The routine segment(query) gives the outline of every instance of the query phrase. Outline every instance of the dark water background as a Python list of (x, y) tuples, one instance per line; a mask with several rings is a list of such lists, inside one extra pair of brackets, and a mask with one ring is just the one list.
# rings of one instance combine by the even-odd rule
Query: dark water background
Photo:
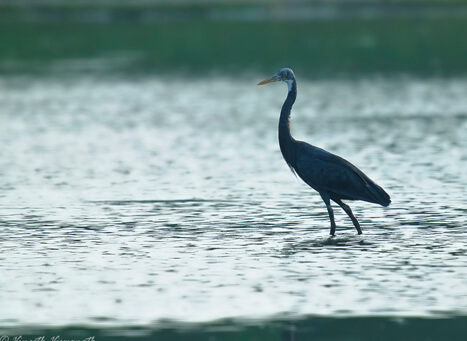
[[(388, 18), (335, 17), (328, 20), (207, 20), (198, 14), (185, 20), (150, 21), (130, 20), (61, 20), (9, 9), (2, 17), (0, 60), (0, 232), (1, 248), (0, 335), (72, 339), (94, 336), (99, 340), (464, 340), (467, 334), (466, 206), (467, 164), (467, 87), (460, 31), (466, 22), (457, 15), (426, 16), (422, 13)], [(299, 96), (293, 112), (292, 129), (294, 136), (343, 156), (363, 169), (390, 193), (394, 204), (385, 208), (366, 203), (350, 203), (365, 233), (358, 237), (346, 215), (336, 208), (337, 237), (329, 240), (327, 212), (318, 195), (293, 177), (281, 157), (277, 142), (277, 119), (287, 89), (282, 83), (257, 88), (255, 84), (282, 66), (294, 67), (299, 83)]]
[[(2, 6), (0, 13), (0, 69), (4, 72), (44, 71), (51, 62), (61, 61), (60, 67), (66, 71), (83, 65), (80, 60), (94, 58), (97, 64), (85, 64), (93, 71), (109, 68), (114, 72), (169, 74), (176, 72), (201, 74), (214, 72), (224, 74), (259, 72), (268, 73), (285, 65), (291, 66), (304, 77), (321, 77), (352, 76), (364, 74), (405, 74), (455, 76), (467, 73), (466, 59), (467, 49), (463, 33), (467, 30), (467, 6), (462, 3), (445, 3), (415, 4), (410, 2), (357, 4), (332, 2), (317, 3), (302, 1), (293, 4), (274, 1), (255, 4), (228, 2), (213, 4), (206, 3), (151, 5), (144, 6), (128, 3), (111, 5), (97, 1), (95, 5), (56, 1), (61, 5), (45, 6)], [(104, 63), (98, 63), (104, 57)]]

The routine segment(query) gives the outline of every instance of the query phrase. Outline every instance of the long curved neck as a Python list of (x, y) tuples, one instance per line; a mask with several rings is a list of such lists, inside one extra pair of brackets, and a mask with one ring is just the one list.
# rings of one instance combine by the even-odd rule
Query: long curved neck
[(296, 158), (294, 145), (295, 141), (291, 135), (290, 130), (290, 115), (292, 107), (296, 99), (297, 95), (297, 85), (295, 79), (289, 84), (289, 89), (287, 97), (282, 107), (279, 122), (279, 143), (282, 154), (285, 160), (291, 167), (295, 165)]

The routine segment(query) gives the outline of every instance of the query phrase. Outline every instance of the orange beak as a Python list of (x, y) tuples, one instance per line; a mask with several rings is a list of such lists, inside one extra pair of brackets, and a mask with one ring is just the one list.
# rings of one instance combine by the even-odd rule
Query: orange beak
[(280, 79), (280, 77), (276, 75), (274, 75), (258, 83), (257, 85), (262, 85), (267, 84), (273, 82), (279, 81)]

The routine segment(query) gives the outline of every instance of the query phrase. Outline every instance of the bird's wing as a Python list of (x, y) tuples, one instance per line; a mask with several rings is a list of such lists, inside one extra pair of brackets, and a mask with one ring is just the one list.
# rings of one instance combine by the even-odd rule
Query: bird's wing
[(369, 196), (368, 189), (373, 183), (367, 176), (356, 167), (349, 162), (342, 158), (317, 147), (315, 147), (303, 142), (298, 142), (297, 147), (297, 155), (296, 170), (298, 175), (309, 185), (319, 192), (326, 192), (329, 194), (341, 199), (364, 200), (369, 201)]

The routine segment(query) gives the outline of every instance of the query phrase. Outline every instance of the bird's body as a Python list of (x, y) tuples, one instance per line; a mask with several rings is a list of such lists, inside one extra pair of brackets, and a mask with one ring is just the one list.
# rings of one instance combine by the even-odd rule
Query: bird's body
[(358, 222), (348, 205), (344, 204), (341, 200), (360, 200), (379, 204), (387, 207), (391, 202), (388, 194), (379, 186), (355, 166), (346, 160), (336, 155), (302, 141), (295, 140), (290, 134), (290, 113), (297, 96), (297, 83), (292, 70), (286, 68), (278, 71), (275, 75), (259, 83), (259, 85), (277, 81), (285, 81), (288, 85), (288, 94), (281, 111), (279, 122), (279, 143), (282, 154), (289, 167), (306, 183), (320, 194), (327, 207), (331, 223), (331, 235), (334, 235), (336, 226), (330, 200), (336, 202), (347, 214), (351, 219), (359, 234), (362, 233)]

